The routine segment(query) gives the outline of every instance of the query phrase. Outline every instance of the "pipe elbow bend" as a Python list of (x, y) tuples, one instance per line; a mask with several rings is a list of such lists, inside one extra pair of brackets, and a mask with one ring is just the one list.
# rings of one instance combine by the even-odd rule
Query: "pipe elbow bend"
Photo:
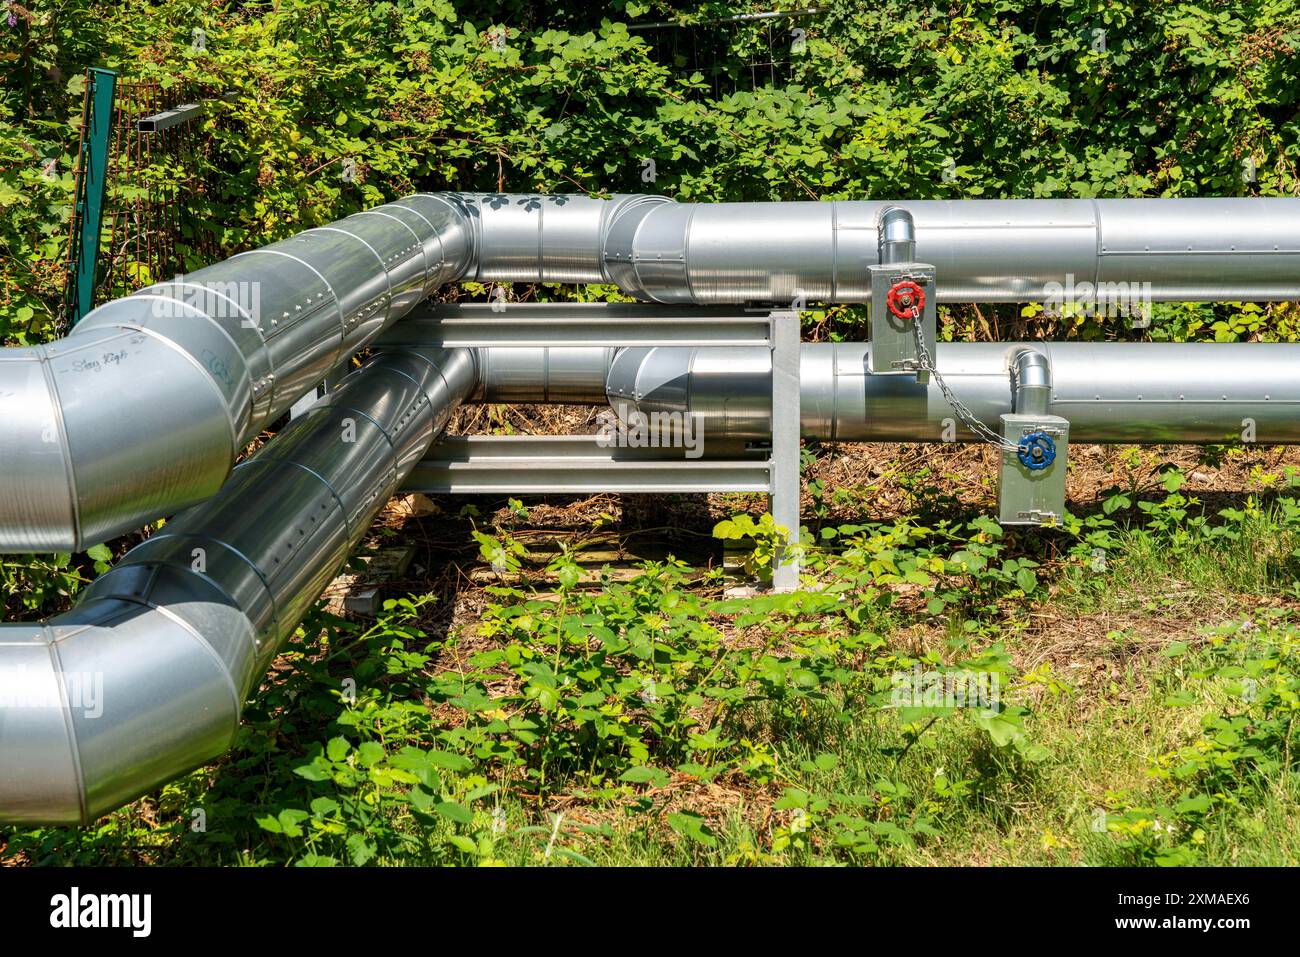
[[(136, 602), (106, 599), (88, 602), (44, 625), (0, 625), (0, 701), (5, 713), (0, 725), (0, 751), (6, 762), (0, 779), (0, 820), (17, 824), (89, 824), (116, 808), (219, 755), (233, 743), (242, 704), (223, 656), (182, 615)], [(239, 611), (227, 606), (206, 604), (185, 609), (186, 618), (203, 617), (241, 630)]]
[[(231, 410), (249, 386), (243, 368), (223, 353), (219, 341), (193, 352), (143, 322), (132, 326), (116, 321), (89, 325), (72, 336), (49, 345), (0, 351), (0, 448), (5, 451), (0, 477), (0, 502), (4, 502), (5, 521), (0, 524), (0, 552), (56, 552), (82, 550), (213, 495), (227, 477), (240, 437)], [(147, 301), (130, 298), (109, 306), (129, 305), (136, 312), (148, 312)]]

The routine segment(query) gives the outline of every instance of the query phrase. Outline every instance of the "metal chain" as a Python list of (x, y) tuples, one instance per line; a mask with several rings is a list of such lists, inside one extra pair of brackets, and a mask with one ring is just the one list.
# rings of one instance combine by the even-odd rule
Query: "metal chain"
[(913, 327), (921, 369), (929, 373), (934, 379), (945, 399), (963, 424), (982, 441), (1005, 452), (1018, 453), (1019, 448), (1017, 444), (1006, 439), (983, 424), (967, 406), (957, 397), (937, 369), (937, 365), (926, 349), (924, 333), (919, 309), (913, 306), (912, 313)]

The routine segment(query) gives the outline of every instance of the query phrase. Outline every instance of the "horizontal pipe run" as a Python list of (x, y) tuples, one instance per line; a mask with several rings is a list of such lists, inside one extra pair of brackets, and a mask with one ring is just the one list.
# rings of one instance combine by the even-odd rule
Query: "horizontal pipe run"
[(938, 297), (943, 302), (1045, 301), (1138, 311), (1149, 301), (1300, 300), (1300, 198), (1262, 198), (826, 201), (686, 204), (660, 196), (618, 195), (609, 200), (563, 195), (457, 194), (445, 201), (464, 210), (473, 231), (473, 256), (462, 277), (489, 282), (612, 283), (635, 298), (667, 304), (789, 303), (798, 299), (836, 303), (870, 301), (868, 266), (877, 263), (882, 239), (890, 256), (915, 255), (917, 261), (936, 266)]
[(244, 702), (255, 689), (274, 656), (366, 531), (378, 511), (417, 464), (459, 403), (473, 391), (478, 376), (471, 351), (383, 354), (349, 377), (236, 470), (218, 495), (175, 518), (87, 588), (73, 610), (42, 623), (0, 625), (0, 823), (85, 824), (222, 753), (234, 739)]
[[(950, 388), (988, 428), (998, 430), (1000, 415), (1012, 412), (1015, 401), (1012, 373), (1017, 356), (1026, 351), (1043, 355), (1051, 374), (1037, 382), (1051, 385), (1047, 408), (1034, 408), (1069, 420), (1071, 442), (1096, 443), (1217, 444), (1250, 441), (1266, 444), (1300, 444), (1300, 380), (1294, 372), (1300, 362), (1300, 344), (1054, 343), (941, 343), (937, 349), (937, 366)], [(806, 344), (803, 353), (802, 428), (805, 436), (832, 441), (882, 441), (929, 442), (942, 440), (955, 416), (935, 381), (923, 386), (903, 376), (871, 376), (865, 371), (869, 344)], [(958, 421), (958, 439), (976, 440)]]
[[(1016, 379), (1023, 383), (1021, 410), (1060, 415), (1070, 421), (1072, 442), (1102, 443), (1214, 444), (1253, 441), (1266, 444), (1300, 444), (1300, 344), (1044, 343), (939, 343), (937, 368), (954, 392), (989, 429), (998, 429), (1000, 415), (1016, 411)], [(633, 348), (617, 349), (611, 362), (606, 348), (564, 349), (566, 367), (571, 378), (591, 384), (604, 374), (607, 401), (617, 409), (691, 417), (703, 431), (705, 456), (711, 447), (732, 455), (737, 444), (770, 438), (770, 351), (762, 347), (702, 348)], [(955, 431), (958, 441), (975, 441), (943, 396), (936, 381), (923, 386), (907, 376), (869, 374), (869, 343), (804, 343), (801, 348), (801, 429), (805, 438), (823, 441), (936, 442)], [(546, 402), (538, 372), (546, 363), (531, 350), (516, 358), (506, 346), (478, 350), (483, 369), (513, 369), (509, 387), (515, 402)]]
[[(879, 219), (889, 208), (905, 211), (913, 219), (916, 261), (936, 266), (940, 302), (1044, 301), (1138, 311), (1149, 301), (1293, 300), (1300, 297), (1300, 198), (1206, 199), (875, 201), (681, 204), (667, 202), (630, 204), (613, 215), (606, 247), (606, 274), (627, 293), (661, 303), (812, 302), (865, 302), (871, 297), (866, 266), (877, 263)], [(896, 221), (884, 223), (893, 244)]]
[(520, 347), (516, 348), (478, 350), (481, 385), (472, 400), (491, 403), (532, 402), (583, 405), (603, 405), (605, 401), (605, 370), (613, 358), (616, 349), (595, 347)]

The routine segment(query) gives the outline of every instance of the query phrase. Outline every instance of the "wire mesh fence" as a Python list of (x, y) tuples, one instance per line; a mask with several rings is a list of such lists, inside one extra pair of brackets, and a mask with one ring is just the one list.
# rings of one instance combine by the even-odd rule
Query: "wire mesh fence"
[(629, 30), (641, 34), (657, 62), (686, 74), (700, 73), (716, 100), (740, 92), (752, 92), (766, 86), (783, 86), (793, 81), (795, 59), (804, 53), (809, 37), (815, 35), (824, 13), (820, 8), (808, 8), (803, 10), (755, 13), (685, 24), (667, 22), (630, 25)]
[(105, 271), (98, 288), (105, 299), (185, 271), (186, 260), (217, 252), (211, 236), (192, 215), (188, 198), (204, 187), (194, 162), (210, 145), (201, 121), (190, 121), (161, 129), (141, 130), (141, 121), (182, 104), (198, 102), (200, 91), (178, 85), (165, 89), (156, 81), (133, 80), (119, 83), (116, 104), (110, 186), (105, 218), (110, 238), (102, 258)]
[[(141, 121), (186, 103), (199, 103), (203, 91), (176, 84), (166, 88), (156, 80), (119, 79), (116, 85), (99, 251), (95, 272), (95, 303), (104, 302), (185, 271), (186, 263), (213, 257), (218, 251), (214, 235), (193, 215), (190, 199), (204, 189), (197, 162), (212, 145), (201, 121), (193, 120), (161, 128)], [(78, 176), (90, 159), (84, 154), (78, 157)], [(70, 256), (76, 248), (75, 224)]]

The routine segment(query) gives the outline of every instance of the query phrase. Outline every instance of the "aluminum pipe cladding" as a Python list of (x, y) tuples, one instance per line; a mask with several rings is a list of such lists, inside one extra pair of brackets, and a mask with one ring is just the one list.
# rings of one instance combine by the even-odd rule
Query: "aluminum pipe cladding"
[(532, 402), (585, 405), (604, 405), (606, 401), (606, 371), (617, 350), (610, 347), (496, 347), (479, 349), (480, 384), (473, 401), (491, 403)]
[(223, 752), (233, 740), (244, 704), (282, 644), (369, 527), (376, 513), (423, 455), (458, 404), (475, 389), (477, 374), (471, 350), (382, 355), (355, 373), (236, 470), (217, 496), (177, 517), (87, 588), (73, 610), (41, 624), (0, 625), (0, 823), (87, 823)]
[(909, 213), (915, 223), (915, 259), (936, 266), (940, 302), (1056, 301), (1108, 309), (1138, 309), (1152, 301), (1290, 300), (1300, 298), (1300, 198), (1063, 200), (871, 201), (686, 204), (641, 199), (626, 202), (611, 214), (605, 252), (605, 275), (628, 293), (662, 303), (715, 303), (816, 301), (861, 303), (871, 298), (866, 266), (877, 263), (882, 229), (890, 248), (905, 253), (898, 211), (882, 219), (889, 209)]
[[(1300, 199), (1052, 200), (686, 204), (651, 196), (588, 197), (487, 194), (419, 194), (273, 244), (103, 306), (86, 317), (68, 338), (45, 346), (0, 351), (0, 552), (78, 550), (202, 500), (219, 488), (237, 451), (330, 370), (439, 286), (450, 281), (612, 282), (639, 298), (668, 303), (790, 302), (799, 299), (857, 303), (869, 299), (868, 264), (910, 254), (937, 267), (940, 301), (1056, 300), (1106, 306), (1169, 299), (1300, 299)], [(552, 367), (543, 371), (559, 396), (591, 396), (593, 382)], [(509, 368), (491, 381), (509, 385)]]
[(1052, 402), (1052, 386), (1051, 369), (1047, 356), (1038, 350), (1026, 348), (1013, 354), (1009, 363), (1012, 382), (1014, 412), (1018, 414), (1037, 415), (1049, 415)]
[[(1047, 412), (1069, 419), (1071, 442), (1105, 443), (1204, 444), (1247, 442), (1300, 445), (1300, 382), (1293, 372), (1300, 361), (1300, 345), (1252, 343), (940, 343), (935, 363), (951, 389), (987, 427), (997, 430), (1000, 415), (1014, 411), (1017, 379), (1033, 388), (1021, 388), (1022, 403), (1037, 392), (1039, 406), (1050, 393)], [(940, 441), (957, 425), (958, 440), (973, 441), (933, 381), (924, 387), (903, 376), (869, 376), (866, 367), (869, 344), (805, 345), (803, 355), (802, 423), (805, 436), (840, 441)], [(1017, 361), (1024, 353), (1045, 358), (1045, 367), (1035, 358), (1030, 366)]]
[(430, 292), (462, 274), (472, 257), (474, 237), (469, 215), (457, 201), (444, 197), (414, 196), (293, 237), (99, 307), (79, 323), (68, 338), (43, 346), (0, 351), (0, 551), (70, 551), (93, 545), (216, 493), (242, 446), (335, 367)]
[(609, 368), (606, 383), (607, 399), (625, 425), (633, 428), (655, 423), (672, 423), (699, 436), (706, 457), (711, 446), (725, 442), (768, 440), (771, 433), (771, 351), (764, 347), (721, 348), (637, 347), (618, 350)]
[(880, 211), (878, 221), (878, 253), (881, 264), (916, 262), (916, 241), (914, 220), (908, 211), (900, 207), (886, 207)]
[[(1000, 415), (1016, 411), (1063, 416), (1071, 422), (1071, 441), (1101, 443), (1231, 443), (1300, 444), (1300, 345), (1284, 344), (1036, 343), (940, 343), (936, 365), (952, 390), (990, 430), (998, 428)], [(623, 412), (673, 412), (703, 423), (707, 454), (709, 437), (764, 441), (770, 438), (770, 351), (763, 347), (722, 349), (669, 347), (621, 350), (609, 367), (607, 390), (610, 404)], [(977, 441), (961, 423), (934, 380), (924, 385), (907, 376), (873, 375), (868, 371), (869, 343), (803, 344), (801, 351), (801, 431), (806, 438), (827, 441), (938, 442), (955, 432), (958, 441)]]
[(665, 197), (618, 195), (607, 201), (578, 195), (500, 194), (457, 194), (456, 201), (467, 211), (475, 233), (475, 262), (464, 278), (502, 282), (609, 283), (605, 267), (608, 233), (625, 210), (672, 203)]

